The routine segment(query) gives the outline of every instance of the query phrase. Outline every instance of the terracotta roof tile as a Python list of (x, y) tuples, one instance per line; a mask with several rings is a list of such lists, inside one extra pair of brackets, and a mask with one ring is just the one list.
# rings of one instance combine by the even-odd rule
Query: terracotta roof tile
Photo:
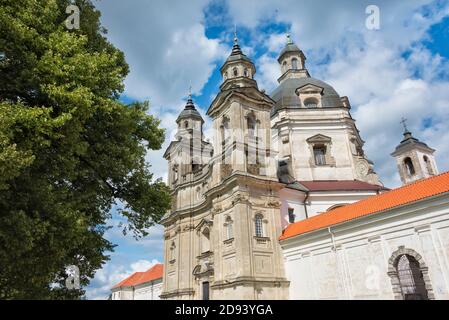
[(148, 282), (159, 279), (163, 277), (163, 264), (157, 264), (148, 270), (144, 272), (136, 272), (131, 275), (114, 286), (113, 288), (124, 287), (135, 286), (143, 283)]
[(142, 272), (135, 272), (128, 277), (123, 280), (114, 286), (113, 288), (121, 287), (132, 286), (135, 281), (136, 283), (137, 279), (140, 279)]
[(145, 272), (143, 274), (140, 279), (138, 283), (135, 284), (135, 285), (143, 283), (152, 281), (163, 277), (163, 264), (157, 264)]
[(390, 191), (385, 192), (379, 195), (372, 196), (352, 204), (337, 208), (310, 218), (289, 225), (284, 231), (278, 240), (284, 240), (299, 235), (324, 228), (385, 210), (390, 209), (417, 201), (443, 193), (449, 192), (449, 171), (442, 174), (412, 183)]

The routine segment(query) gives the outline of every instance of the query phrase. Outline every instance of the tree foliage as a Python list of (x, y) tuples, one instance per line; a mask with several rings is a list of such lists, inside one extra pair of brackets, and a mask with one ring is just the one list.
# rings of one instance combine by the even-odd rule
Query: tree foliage
[(137, 238), (147, 235), (146, 229), (158, 221), (169, 206), (168, 188), (161, 180), (154, 180), (145, 159), (148, 149), (159, 149), (164, 140), (164, 130), (159, 127), (159, 120), (149, 115), (147, 103), (122, 104), (119, 99), (128, 70), (123, 53), (108, 42), (99, 21), (100, 14), (89, 0), (75, 1), (81, 12), (80, 30), (68, 30), (63, 23), (67, 17), (65, 9), (72, 2), (67, 0), (2, 0), (0, 8), (0, 264), (0, 299), (25, 299), (80, 298), (84, 290), (67, 290), (63, 285), (66, 277), (65, 268), (70, 265), (79, 266), (82, 285), (87, 285), (89, 280), (108, 258), (107, 252), (113, 250), (114, 245), (104, 238), (112, 206), (119, 201), (122, 205), (121, 213), (129, 220), (128, 226)]

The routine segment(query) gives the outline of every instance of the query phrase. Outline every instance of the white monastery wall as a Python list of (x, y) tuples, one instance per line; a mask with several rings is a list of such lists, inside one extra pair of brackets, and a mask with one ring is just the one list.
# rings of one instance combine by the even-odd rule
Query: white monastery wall
[(299, 236), (282, 241), (287, 277), (290, 281), (290, 299), (395, 299), (395, 294), (391, 278), (387, 273), (391, 263), (389, 260), (393, 253), (401, 248), (422, 256), (422, 261), (428, 266), (428, 277), (435, 299), (449, 299), (449, 207), (448, 196), (444, 199), (424, 201), (420, 204), (410, 205), (402, 209), (391, 210), (385, 213), (376, 214), (334, 227), (329, 230), (320, 230), (303, 237)]

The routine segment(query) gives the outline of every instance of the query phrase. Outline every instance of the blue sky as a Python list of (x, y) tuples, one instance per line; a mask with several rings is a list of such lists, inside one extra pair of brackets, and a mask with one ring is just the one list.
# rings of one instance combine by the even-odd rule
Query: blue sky
[[(277, 86), (276, 79), (281, 75), (275, 58), (286, 41), (285, 33), (289, 32), (307, 56), (306, 65), (312, 75), (331, 84), (341, 96), (348, 96), (352, 105), (352, 114), (364, 140), (366, 154), (375, 164), (375, 169), (387, 187), (399, 186), (399, 179), (394, 161), (389, 154), (402, 138), (400, 119), (406, 117), (410, 128), (416, 136), (437, 150), (436, 157), (440, 171), (448, 171), (449, 140), (449, 1), (445, 0), (319, 1), (282, 0), (277, 2), (266, 0), (203, 0), (181, 1), (108, 0), (96, 2), (102, 13), (102, 23), (108, 30), (108, 39), (124, 52), (131, 71), (125, 82), (126, 89), (121, 99), (126, 102), (149, 100), (152, 113), (158, 116), (167, 130), (166, 142), (161, 150), (148, 152), (147, 158), (156, 176), (166, 178), (167, 165), (162, 155), (174, 133), (176, 117), (184, 106), (188, 88), (192, 85), (195, 102), (205, 118), (206, 134), (211, 122), (204, 115), (221, 82), (219, 69), (231, 50), (234, 26), (237, 25), (240, 46), (256, 65), (258, 86), (269, 93)], [(163, 229), (159, 226), (150, 229), (150, 236), (138, 241), (121, 233), (118, 223), (126, 223), (115, 212), (110, 224), (114, 226), (105, 236), (118, 245), (109, 262), (98, 272), (86, 292), (90, 299), (103, 299), (108, 296), (110, 287), (134, 271), (143, 271), (162, 259)], [(365, 9), (372, 3), (380, 8), (380, 30), (368, 30), (365, 25), (366, 16)]]

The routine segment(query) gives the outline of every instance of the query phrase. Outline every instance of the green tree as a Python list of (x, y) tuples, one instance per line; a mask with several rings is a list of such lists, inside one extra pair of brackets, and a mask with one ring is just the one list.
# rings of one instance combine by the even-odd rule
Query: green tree
[(100, 14), (89, 0), (76, 1), (81, 13), (80, 30), (68, 30), (65, 26), (67, 0), (1, 0), (0, 13), (0, 299), (68, 299), (79, 298), (84, 294), (83, 290), (68, 290), (64, 287), (66, 266), (73, 265), (79, 266), (82, 286), (87, 285), (94, 274), (109, 258), (107, 254), (115, 246), (104, 238), (113, 205), (120, 202), (122, 209), (118, 212), (128, 219), (127, 229), (137, 238), (147, 235), (146, 229), (157, 222), (168, 208), (170, 200), (167, 186), (160, 180), (154, 180), (145, 159), (148, 149), (159, 149), (164, 140), (164, 130), (159, 127), (160, 121), (148, 114), (148, 103), (123, 104), (118, 100), (128, 68), (123, 54), (108, 42), (99, 21)]

